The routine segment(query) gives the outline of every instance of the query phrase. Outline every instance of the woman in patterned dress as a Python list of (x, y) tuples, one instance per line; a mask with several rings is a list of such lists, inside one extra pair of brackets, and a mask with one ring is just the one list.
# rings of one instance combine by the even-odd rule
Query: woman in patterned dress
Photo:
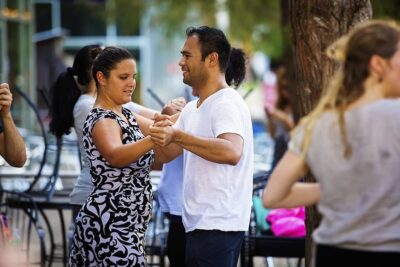
[(89, 160), (92, 179), (95, 186), (88, 199), (78, 214), (69, 263), (70, 266), (145, 266), (144, 241), (144, 235), (151, 216), (152, 202), (152, 190), (149, 176), (150, 168), (154, 160), (154, 145), (149, 137), (145, 137), (150, 121), (135, 116), (122, 105), (130, 101), (136, 85), (136, 64), (132, 56), (127, 50), (115, 47), (107, 47), (94, 59), (92, 73), (96, 83), (98, 95), (93, 110), (89, 113), (84, 128), (84, 140), (86, 154)]

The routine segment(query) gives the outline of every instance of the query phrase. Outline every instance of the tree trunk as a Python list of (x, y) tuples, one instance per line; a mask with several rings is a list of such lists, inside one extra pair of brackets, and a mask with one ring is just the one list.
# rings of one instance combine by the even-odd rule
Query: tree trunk
[[(346, 33), (356, 24), (372, 17), (372, 8), (369, 0), (289, 0), (289, 13), (292, 41), (293, 60), (294, 76), (291, 90), (293, 108), (296, 121), (303, 116), (309, 113), (318, 101), (320, 97), (322, 90), (331, 77), (335, 69), (335, 64), (326, 57), (325, 51), (327, 47), (341, 36)], [(311, 266), (311, 251), (312, 245), (311, 234), (318, 225), (321, 219), (315, 207), (307, 208), (306, 221), (307, 232), (306, 243), (306, 266)], [(311, 175), (306, 175), (305, 182), (315, 182), (315, 178)]]

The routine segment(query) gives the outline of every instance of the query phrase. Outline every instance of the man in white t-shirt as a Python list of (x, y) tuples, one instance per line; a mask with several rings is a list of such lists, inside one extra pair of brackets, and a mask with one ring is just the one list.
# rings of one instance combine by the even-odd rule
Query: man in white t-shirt
[(223, 32), (217, 29), (204, 26), (196, 28), (189, 27), (186, 32), (187, 38), (181, 53), (182, 57), (179, 63), (183, 72), (183, 82), (193, 87), (193, 95), (198, 95), (198, 100), (187, 103), (174, 127), (166, 115), (156, 116), (154, 125), (150, 129), (152, 140), (165, 148), (166, 154), (172, 159), (182, 153), (184, 157), (183, 184), (183, 221), (186, 232), (186, 266), (236, 267), (244, 234), (248, 227), (252, 202), (253, 152), (252, 124), (249, 110), (241, 97), (230, 85), (239, 86), (245, 75), (245, 57), (243, 51), (231, 47)]

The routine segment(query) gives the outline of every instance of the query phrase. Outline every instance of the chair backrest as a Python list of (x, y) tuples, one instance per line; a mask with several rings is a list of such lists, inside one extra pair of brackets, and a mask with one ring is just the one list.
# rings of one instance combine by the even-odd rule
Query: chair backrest
[[(47, 182), (44, 187), (38, 190), (40, 191), (35, 191), (36, 195), (40, 195), (44, 197), (48, 200), (50, 200), (53, 196), (55, 192), (56, 188), (57, 179), (59, 178), (59, 172), (60, 168), (61, 156), (63, 144), (63, 139), (61, 136), (60, 138), (56, 138), (56, 142), (55, 159), (53, 163), (52, 170), (52, 172), (48, 178)], [(31, 193), (33, 192), (33, 188), (30, 192)]]
[[(39, 111), (37, 107), (25, 92), (22, 91), (19, 87), (15, 87), (14, 90), (17, 93), (24, 99), (33, 112), (39, 125), (41, 137), (43, 138), (44, 148), (42, 157), (40, 161), (38, 170), (34, 177), (32, 182), (29, 187), (25, 192), (36, 196), (40, 196), (44, 197), (48, 200), (52, 197), (55, 191), (55, 187), (58, 177), (60, 165), (60, 161), (63, 141), (63, 137), (56, 138), (55, 143), (55, 147), (54, 160), (52, 166), (52, 171), (44, 185), (40, 185), (40, 188), (38, 188), (38, 181), (44, 177), (43, 172), (45, 166), (48, 159), (48, 153), (54, 146), (50, 142), (48, 137), (46, 128)], [(47, 99), (45, 98), (46, 103), (49, 104)]]
[[(305, 254), (305, 238), (294, 238), (273, 236), (271, 233), (260, 231), (256, 216), (257, 211), (253, 208), (252, 210), (249, 231), (246, 233), (243, 244), (240, 258), (241, 266), (253, 266), (253, 257), (274, 257), (293, 258), (291, 257), (299, 258), (297, 266), (300, 266), (301, 262), (301, 258), (303, 258)], [(264, 188), (267, 183), (270, 173), (268, 172), (256, 174), (254, 177), (253, 184), (253, 196), (257, 196), (260, 197)]]
[(253, 206), (251, 215), (251, 219), (249, 227), (249, 233), (253, 235), (259, 234), (269, 230), (269, 226), (265, 219), (268, 212), (269, 211), (262, 206), (262, 192), (270, 176), (270, 172), (261, 172), (254, 175), (253, 180)]
[(18, 87), (14, 87), (14, 91), (18, 93), (26, 102), (28, 105), (32, 110), (33, 111), (39, 125), (40, 131), (40, 133), (43, 139), (44, 147), (43, 153), (38, 170), (38, 171), (29, 187), (26, 191), (28, 192), (33, 190), (33, 189), (36, 185), (40, 177), (42, 177), (42, 172), (46, 163), (47, 158), (48, 146), (48, 140), (45, 127), (37, 107), (27, 95)]

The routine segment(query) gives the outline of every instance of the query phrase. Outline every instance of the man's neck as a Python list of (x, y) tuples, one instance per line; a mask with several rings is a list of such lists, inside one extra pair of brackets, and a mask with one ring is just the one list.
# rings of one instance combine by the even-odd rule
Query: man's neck
[(225, 88), (229, 87), (225, 80), (225, 76), (221, 75), (218, 79), (214, 79), (214, 81), (211, 81), (206, 84), (200, 88), (198, 89), (199, 97), (197, 104), (198, 107), (211, 95), (220, 90)]

